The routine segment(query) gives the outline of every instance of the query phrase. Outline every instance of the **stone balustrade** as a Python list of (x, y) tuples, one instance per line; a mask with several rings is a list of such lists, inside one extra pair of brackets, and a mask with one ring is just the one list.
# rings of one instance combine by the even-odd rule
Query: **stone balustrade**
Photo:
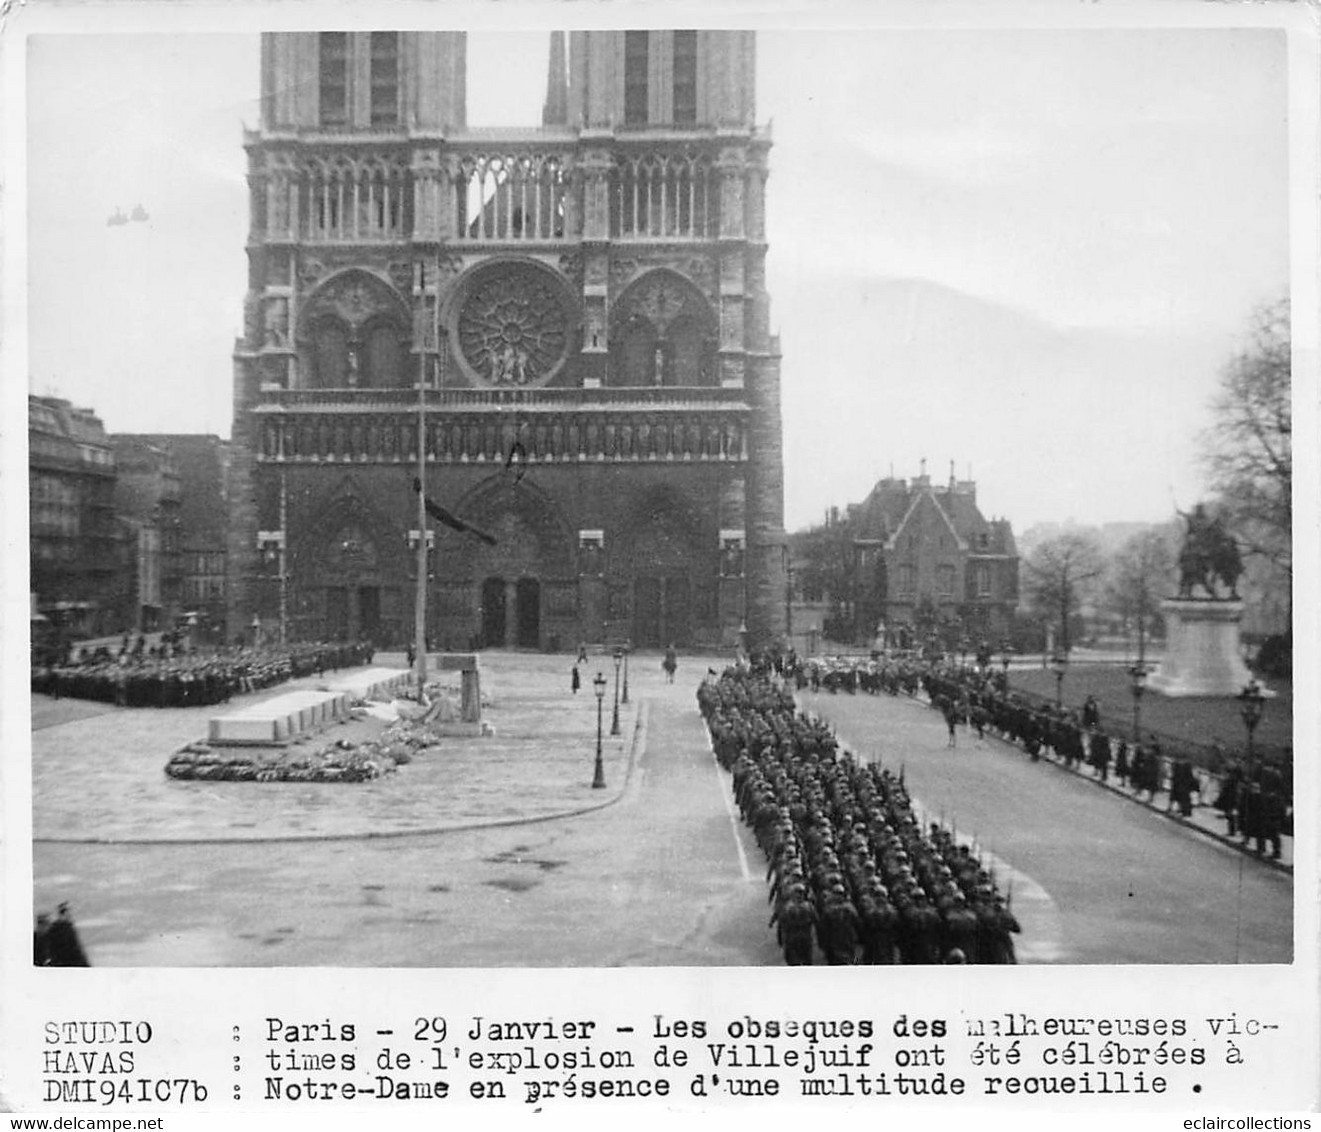
[[(546, 405), (498, 410), (481, 405), (428, 413), (425, 450), (429, 461), (444, 464), (506, 462), (512, 452), (525, 463), (604, 461), (745, 461), (747, 457), (746, 411), (742, 405), (711, 403), (699, 411), (616, 405), (569, 411)], [(417, 414), (393, 407), (368, 412), (363, 406), (323, 406), (317, 409), (262, 409), (259, 460), (269, 463), (411, 463), (417, 460)]]

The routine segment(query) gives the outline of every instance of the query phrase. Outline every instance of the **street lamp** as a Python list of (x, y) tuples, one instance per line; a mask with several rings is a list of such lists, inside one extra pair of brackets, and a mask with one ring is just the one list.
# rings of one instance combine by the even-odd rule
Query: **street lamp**
[(603, 701), (607, 684), (607, 680), (599, 670), (593, 680), (593, 685), (598, 705), (596, 739), (595, 766), (592, 789), (601, 789), (606, 787), (604, 775), (602, 749), (602, 719)]
[(1058, 709), (1062, 707), (1062, 684), (1069, 664), (1067, 655), (1058, 653), (1051, 658), (1051, 665), (1055, 675), (1057, 687), (1056, 705)]
[(624, 643), (623, 650), (624, 654), (623, 661), (623, 689), (621, 701), (626, 706), (629, 702), (629, 656), (631, 652), (631, 639)]
[(1133, 741), (1135, 748), (1140, 742), (1140, 702), (1143, 695), (1148, 674), (1146, 667), (1140, 663), (1134, 665), (1127, 670), (1130, 678), (1130, 690), (1133, 697)]
[(1247, 748), (1247, 761), (1246, 778), (1251, 782), (1254, 769), (1254, 732), (1263, 715), (1265, 698), (1255, 678), (1249, 682), (1237, 697), (1240, 703), (1240, 713), (1246, 728), (1248, 737)]
[(615, 736), (621, 735), (619, 715), (620, 668), (623, 655), (623, 651), (620, 647), (616, 647), (613, 654), (615, 669), (614, 698), (612, 721), (610, 735)]
[(1003, 673), (1003, 679), (1004, 689), (1007, 694), (1008, 688), (1008, 675), (1011, 659), (1011, 647), (1007, 639), (1002, 643), (1001, 650), (1001, 661)]

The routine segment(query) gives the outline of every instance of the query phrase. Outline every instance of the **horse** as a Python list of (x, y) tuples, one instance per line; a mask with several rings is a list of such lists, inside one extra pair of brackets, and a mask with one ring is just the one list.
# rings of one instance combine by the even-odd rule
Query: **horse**
[(1213, 598), (1218, 597), (1217, 582), (1223, 582), (1229, 589), (1229, 600), (1238, 600), (1237, 583), (1243, 572), (1242, 560), (1236, 541), (1224, 531), (1207, 531), (1204, 537), (1209, 544), (1205, 551), (1186, 545), (1180, 553), (1178, 563), (1180, 572), (1179, 597), (1192, 597), (1194, 586), (1201, 586)]

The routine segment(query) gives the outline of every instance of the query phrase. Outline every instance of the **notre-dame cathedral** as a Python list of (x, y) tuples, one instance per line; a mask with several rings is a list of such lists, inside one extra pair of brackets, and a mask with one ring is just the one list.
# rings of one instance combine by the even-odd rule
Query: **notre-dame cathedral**
[[(243, 337), (236, 343), (229, 538), (229, 625), (271, 640), (363, 638), (398, 647), (413, 634), (418, 537), (429, 540), (428, 633), (433, 647), (573, 648), (579, 641), (705, 647), (770, 643), (783, 635), (786, 596), (778, 340), (769, 333), (764, 205), (769, 139), (755, 124), (754, 34), (732, 30), (553, 32), (542, 125), (514, 130), (466, 126), (466, 36), (455, 32), (276, 33), (262, 37), (261, 126), (245, 135), (250, 187), (249, 281)], [(494, 539), (494, 545), (441, 524), (419, 536), (413, 481), (424, 444), (427, 497)]]

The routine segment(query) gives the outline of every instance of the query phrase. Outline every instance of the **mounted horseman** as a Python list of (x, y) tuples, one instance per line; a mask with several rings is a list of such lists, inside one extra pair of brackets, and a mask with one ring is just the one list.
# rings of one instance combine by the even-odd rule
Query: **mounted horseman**
[(1178, 560), (1180, 576), (1178, 596), (1183, 599), (1193, 599), (1194, 588), (1200, 586), (1213, 599), (1219, 598), (1217, 583), (1222, 581), (1229, 589), (1229, 600), (1238, 600), (1237, 582), (1244, 570), (1236, 540), (1225, 530), (1221, 518), (1207, 515), (1204, 504), (1198, 503), (1192, 513), (1178, 512), (1186, 524), (1186, 532)]

